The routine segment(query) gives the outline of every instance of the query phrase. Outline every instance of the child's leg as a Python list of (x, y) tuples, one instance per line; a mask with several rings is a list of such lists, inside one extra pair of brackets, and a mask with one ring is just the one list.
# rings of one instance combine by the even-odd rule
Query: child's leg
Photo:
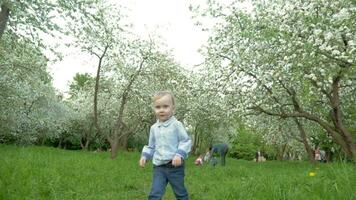
[(168, 180), (171, 185), (175, 195), (176, 199), (181, 200), (188, 200), (188, 193), (184, 185), (184, 178), (185, 174), (184, 170), (184, 166), (180, 166), (178, 167), (170, 168), (167, 176)]
[(156, 166), (155, 165), (154, 169), (152, 185), (151, 191), (148, 198), (150, 200), (161, 200), (163, 195), (165, 191), (166, 186), (168, 182), (164, 169), (164, 167)]

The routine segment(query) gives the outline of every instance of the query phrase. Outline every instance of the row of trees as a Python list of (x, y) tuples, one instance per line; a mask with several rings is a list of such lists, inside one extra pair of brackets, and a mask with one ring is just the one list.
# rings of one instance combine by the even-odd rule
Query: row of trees
[[(192, 98), (189, 89), (192, 84), (188, 73), (177, 64), (167, 52), (158, 51), (155, 39), (144, 41), (132, 35), (127, 24), (121, 23), (124, 16), (120, 13), (121, 9), (104, 1), (82, 1), (79, 5), (68, 2), (55, 1), (51, 4), (46, 5), (41, 1), (30, 4), (14, 1), (3, 1), (1, 13), (5, 13), (0, 20), (4, 22), (1, 38), (1, 81), (2, 85), (1, 94), (1, 143), (38, 144), (45, 144), (54, 145), (65, 148), (81, 148), (86, 149), (111, 148), (112, 158), (116, 157), (118, 148), (126, 148), (131, 139), (131, 147), (141, 148), (146, 139), (149, 127), (155, 120), (151, 108), (151, 95), (158, 90), (169, 89), (175, 92), (178, 104), (177, 115), (180, 120), (184, 120), (190, 111), (188, 103)], [(78, 74), (71, 83), (70, 99), (62, 99), (62, 95), (57, 94), (51, 84), (51, 78), (46, 69), (48, 62), (43, 53), (47, 49), (39, 35), (46, 34), (59, 34), (69, 34), (75, 38), (74, 46), (78, 47), (83, 51), (97, 58), (97, 73), (95, 77), (85, 74)], [(53, 21), (50, 14), (66, 22), (61, 27)], [(44, 13), (31, 13), (35, 8), (45, 6)], [(44, 24), (39, 22), (42, 20), (47, 22)]]
[(52, 79), (50, 75), (47, 71), (47, 65), (48, 59), (44, 56), (43, 51), (52, 48), (43, 44), (42, 36), (49, 35), (49, 36), (64, 32), (58, 24), (54, 21), (54, 17), (58, 15), (65, 16), (75, 13), (79, 15), (85, 6), (89, 6), (93, 3), (76, 2), (72, 1), (54, 1), (52, 2), (40, 1), (27, 2), (21, 1), (1, 0), (0, 5), (0, 81), (1, 85), (0, 94), (1, 94), (0, 101), (0, 125), (0, 141), (3, 143), (14, 143), (29, 144), (33, 143), (44, 144), (46, 140), (50, 140), (58, 137), (62, 132), (62, 124), (66, 122), (67, 107), (61, 101), (52, 85)]
[[(172, 90), (177, 98), (177, 117), (186, 124), (193, 139), (193, 152), (199, 154), (212, 143), (226, 142), (232, 145), (231, 156), (239, 158), (252, 159), (254, 152), (259, 149), (265, 151), (273, 158), (281, 159), (286, 155), (306, 155), (313, 161), (312, 150), (317, 144), (329, 152), (343, 152), (355, 161), (356, 150), (355, 143), (356, 98), (355, 83), (355, 53), (356, 45), (354, 19), (355, 4), (351, 1), (325, 2), (282, 1), (274, 0), (267, 4), (262, 1), (252, 1), (253, 11), (243, 11), (238, 3), (223, 6), (214, 0), (205, 5), (191, 6), (197, 16), (214, 18), (217, 23), (211, 30), (212, 34), (206, 46), (201, 50), (206, 59), (199, 73), (190, 73), (179, 66), (168, 52), (160, 50), (159, 39), (142, 40), (130, 33), (130, 24), (125, 24), (124, 8), (102, 1), (82, 1), (78, 2), (56, 0), (49, 3), (35, 0), (32, 4), (15, 1), (0, 1), (0, 83), (0, 143), (43, 144), (78, 149), (111, 149), (111, 157), (116, 158), (119, 149), (140, 149), (147, 141), (149, 127), (155, 120), (151, 106), (151, 95), (158, 90)], [(68, 34), (75, 39), (72, 45), (96, 59), (97, 73), (93, 76), (86, 74), (76, 74), (70, 86), (70, 97), (65, 99), (52, 87), (51, 78), (46, 69), (48, 64), (43, 52), (48, 48), (41, 39), (42, 34), (54, 35)], [(46, 8), (38, 12), (32, 12), (42, 5)], [(58, 23), (55, 19), (62, 19), (65, 23)]]
[[(294, 138), (302, 143), (311, 161), (313, 158), (311, 138), (316, 136), (315, 132), (322, 132), (343, 150), (353, 161), (356, 157), (355, 131), (356, 96), (355, 85), (356, 60), (355, 53), (356, 49), (355, 26), (355, 2), (347, 0), (334, 2), (328, 1), (288, 1), (274, 0), (272, 1), (252, 1), (253, 11), (249, 12), (237, 9), (240, 5), (235, 2), (227, 6), (221, 5), (216, 1), (211, 1), (206, 8), (200, 9), (203, 15), (208, 15), (216, 18), (218, 22), (214, 29), (215, 34), (210, 38), (208, 47), (203, 50), (206, 57), (206, 65), (216, 90), (223, 94), (227, 101), (228, 109), (246, 116), (250, 124), (258, 122), (263, 126), (255, 126), (261, 128), (271, 142), (277, 137), (284, 138), (283, 134)], [(262, 118), (250, 117), (250, 115), (262, 115)], [(272, 123), (265, 122), (274, 120)]]

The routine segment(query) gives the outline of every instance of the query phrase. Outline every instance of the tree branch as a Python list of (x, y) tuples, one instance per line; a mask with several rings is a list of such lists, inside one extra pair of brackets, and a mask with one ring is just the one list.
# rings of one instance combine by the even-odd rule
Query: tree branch
[(0, 17), (0, 39), (1, 39), (4, 32), (5, 31), (8, 20), (9, 20), (10, 10), (5, 4), (4, 2), (1, 6)]

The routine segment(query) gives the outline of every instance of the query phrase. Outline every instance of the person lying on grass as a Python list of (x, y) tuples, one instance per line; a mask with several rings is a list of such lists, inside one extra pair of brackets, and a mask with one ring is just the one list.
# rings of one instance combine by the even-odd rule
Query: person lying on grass
[(143, 147), (142, 154), (139, 163), (140, 167), (144, 167), (147, 160), (153, 158), (153, 177), (151, 191), (148, 197), (149, 200), (161, 199), (164, 194), (167, 183), (171, 185), (176, 198), (176, 199), (187, 200), (188, 198), (188, 193), (184, 184), (184, 178), (185, 174), (184, 169), (184, 161), (188, 156), (188, 154), (191, 150), (191, 140), (186, 131), (182, 123), (176, 119), (173, 115), (175, 108), (174, 98), (172, 93), (167, 91), (162, 91), (156, 93), (153, 97), (154, 110), (157, 120), (157, 122), (151, 126), (148, 145)]

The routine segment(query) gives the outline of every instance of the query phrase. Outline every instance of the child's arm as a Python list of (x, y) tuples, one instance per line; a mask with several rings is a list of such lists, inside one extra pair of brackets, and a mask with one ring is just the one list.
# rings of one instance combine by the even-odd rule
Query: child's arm
[(182, 159), (186, 159), (187, 158), (189, 153), (191, 150), (191, 148), (192, 144), (191, 139), (187, 133), (185, 129), (185, 128), (181, 122), (179, 122), (177, 126), (179, 142), (178, 149), (176, 153), (176, 155), (182, 158)]
[(151, 128), (149, 136), (149, 142), (147, 146), (146, 144), (143, 148), (140, 160), (140, 166), (143, 167), (144, 167), (146, 160), (148, 160), (152, 158), (155, 150), (155, 143), (156, 143), (154, 135), (152, 128)]

